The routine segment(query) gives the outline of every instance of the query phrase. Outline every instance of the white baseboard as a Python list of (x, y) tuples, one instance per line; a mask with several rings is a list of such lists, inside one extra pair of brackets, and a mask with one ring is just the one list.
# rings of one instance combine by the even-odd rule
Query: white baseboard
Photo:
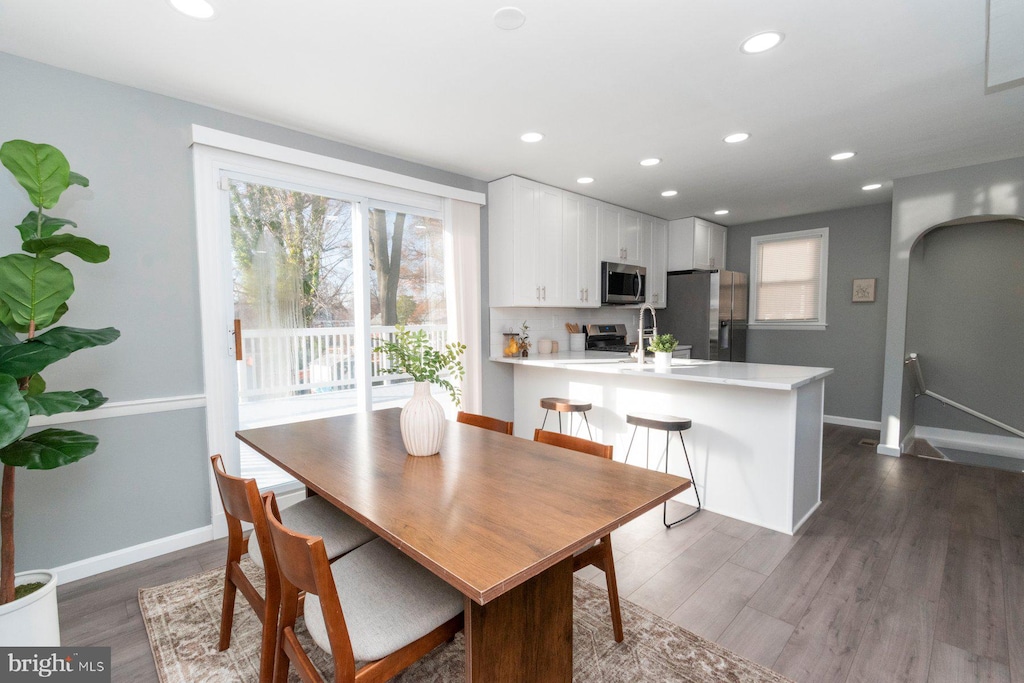
[(1015, 458), (1024, 459), (1024, 439), (1020, 438), (997, 435), (976, 433), (916, 425), (911, 432), (911, 436), (926, 440), (933, 446), (940, 448), (945, 447), (968, 451)]
[(893, 457), (899, 457), (902, 451), (901, 448), (893, 447), (883, 444), (879, 444), (876, 448), (876, 453)]
[(881, 421), (876, 421), (854, 418), (849, 418), (837, 416), (824, 415), (823, 420), (826, 423), (881, 431)]
[(213, 539), (213, 527), (210, 525), (100, 555), (57, 567), (52, 570), (58, 577), (58, 585), (81, 579), (171, 552), (203, 543)]
[[(71, 563), (52, 569), (58, 576), (58, 585), (60, 585), (115, 569), (226, 536), (227, 528), (223, 510), (217, 510), (214, 515), (210, 525), (144, 543)], [(305, 489), (301, 488), (278, 497), (280, 508), (285, 508), (306, 497)], [(244, 527), (252, 527), (246, 523)]]

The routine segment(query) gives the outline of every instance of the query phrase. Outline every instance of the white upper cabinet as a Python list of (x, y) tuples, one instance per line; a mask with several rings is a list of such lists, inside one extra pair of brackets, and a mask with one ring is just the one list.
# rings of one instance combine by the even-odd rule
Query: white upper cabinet
[(563, 194), (561, 190), (511, 175), (488, 185), (489, 284), (490, 306), (566, 306), (565, 298), (563, 250)]
[(599, 202), (568, 192), (563, 192), (563, 205), (562, 216), (563, 302), (566, 307), (598, 307), (600, 303), (600, 292), (598, 286), (598, 242), (597, 238)]
[(644, 260), (641, 251), (640, 213), (600, 202), (599, 245), (600, 260), (641, 266)]
[(667, 276), (668, 264), (668, 224), (665, 220), (641, 215), (641, 248), (645, 258), (645, 265), (647, 269), (647, 301), (657, 308), (664, 308), (666, 303)]
[(695, 269), (704, 270), (725, 269), (727, 228), (696, 217), (691, 217), (670, 221), (668, 225), (668, 272)]

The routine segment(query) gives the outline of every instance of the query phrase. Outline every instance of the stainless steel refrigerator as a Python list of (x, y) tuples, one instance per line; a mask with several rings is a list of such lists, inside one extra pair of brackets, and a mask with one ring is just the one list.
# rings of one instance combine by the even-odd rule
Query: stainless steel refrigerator
[(748, 314), (748, 279), (746, 274), (730, 271), (677, 271), (668, 273), (666, 308), (657, 313), (659, 334), (673, 333), (680, 345), (691, 345), (691, 358), (727, 361), (745, 361)]

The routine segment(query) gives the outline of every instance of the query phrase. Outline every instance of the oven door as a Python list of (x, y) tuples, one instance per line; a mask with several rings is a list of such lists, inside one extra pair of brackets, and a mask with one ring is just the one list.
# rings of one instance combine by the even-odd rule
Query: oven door
[(645, 302), (646, 282), (646, 267), (609, 262), (602, 262), (602, 294), (601, 303), (606, 304), (640, 304)]

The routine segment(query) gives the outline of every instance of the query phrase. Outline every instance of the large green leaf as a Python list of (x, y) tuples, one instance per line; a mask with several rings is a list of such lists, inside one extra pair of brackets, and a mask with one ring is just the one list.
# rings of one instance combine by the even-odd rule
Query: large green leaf
[(60, 234), (38, 239), (31, 239), (24, 242), (22, 246), (23, 250), (47, 258), (51, 258), (65, 252), (71, 253), (89, 263), (100, 263), (109, 259), (110, 252), (107, 246), (97, 244), (88, 239), (68, 234)]
[(73, 463), (95, 452), (98, 445), (98, 437), (71, 430), (51, 428), (25, 437), (12, 443), (0, 450), (0, 461), (7, 465), (25, 467), (29, 469), (51, 469)]
[(29, 407), (19, 390), (18, 380), (13, 376), (5, 374), (0, 374), (0, 448), (4, 447), (21, 437), (28, 425), (29, 415)]
[(52, 323), (59, 307), (67, 301), (74, 292), (74, 279), (69, 269), (51, 259), (20, 254), (11, 254), (0, 258), (0, 298), (8, 307), (14, 322), (25, 326), (34, 319), (37, 329), (45, 327)]
[(87, 403), (76, 410), (76, 412), (83, 412), (95, 409), (105, 404), (109, 399), (96, 389), (85, 389), (74, 392), (85, 399)]
[[(0, 323), (15, 332), (22, 333), (27, 333), (29, 330), (29, 324), (20, 324), (15, 321), (9, 307), (0, 298)], [(49, 324), (52, 325), (58, 322), (69, 309), (66, 301), (58, 308)]]
[(51, 415), (69, 412), (75, 412), (88, 405), (88, 401), (76, 392), (68, 391), (42, 393), (38, 395), (24, 395), (24, 401), (28, 405), (31, 415)]
[(0, 373), (8, 374), (17, 378), (27, 377), (39, 373), (49, 365), (70, 355), (71, 351), (57, 346), (53, 346), (33, 340), (27, 340), (15, 345), (0, 347)]
[(99, 329), (89, 329), (61, 326), (56, 327), (36, 336), (33, 341), (63, 349), (69, 353), (79, 350), (109, 344), (119, 338), (120, 332), (116, 329), (111, 327)]
[(20, 233), (23, 242), (33, 239), (49, 237), (65, 226), (77, 227), (77, 224), (73, 221), (66, 219), (50, 217), (32, 210), (26, 216), (20, 225), (16, 226)]
[(63, 153), (56, 148), (50, 145), (19, 140), (12, 140), (4, 143), (0, 149), (0, 161), (8, 169), (27, 192), (33, 205), (37, 207), (52, 208), (58, 201), (62, 193), (70, 186), (70, 165)]
[(7, 346), (20, 343), (19, 338), (9, 329), (4, 325), (0, 325), (0, 346)]
[(33, 396), (41, 394), (45, 392), (46, 386), (45, 380), (39, 374), (35, 374), (30, 376), (27, 389), (27, 396)]

